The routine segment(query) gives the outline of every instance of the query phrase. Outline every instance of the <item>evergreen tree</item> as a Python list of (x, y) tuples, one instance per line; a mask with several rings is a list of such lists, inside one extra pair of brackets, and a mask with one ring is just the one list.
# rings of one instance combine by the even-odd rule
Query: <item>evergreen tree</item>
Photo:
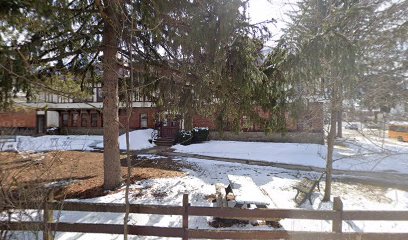
[[(32, 1), (15, 0), (10, 2), (2, 0), (1, 24), (2, 34), (0, 50), (4, 53), (0, 62), (3, 71), (0, 75), (3, 89), (2, 102), (7, 103), (11, 91), (21, 89), (29, 91), (30, 87), (40, 87), (40, 90), (52, 90), (46, 83), (50, 76), (70, 74), (83, 87), (90, 83), (102, 81), (104, 98), (104, 168), (105, 174), (104, 185), (105, 189), (114, 189), (120, 182), (120, 168), (118, 144), (118, 133), (119, 79), (142, 74), (144, 77), (135, 82), (135, 87), (144, 94), (150, 94), (157, 105), (172, 110), (183, 113), (188, 123), (196, 112), (219, 113), (223, 120), (230, 120), (237, 123), (241, 115), (254, 114), (253, 105), (271, 109), (276, 106), (266, 99), (275, 98), (273, 88), (281, 85), (274, 85), (273, 81), (278, 75), (266, 66), (263, 72), (256, 63), (260, 57), (259, 50), (263, 47), (259, 40), (269, 35), (262, 28), (249, 25), (245, 16), (246, 2), (241, 0), (225, 1), (208, 0), (204, 1), (145, 1), (139, 0), (91, 1), (67, 0), (48, 1), (44, 0)], [(257, 101), (255, 94), (262, 96), (262, 101)], [(16, 80), (5, 74), (12, 75)]]
[(342, 110), (343, 99), (355, 96), (355, 90), (359, 80), (360, 66), (357, 60), (361, 51), (361, 31), (367, 24), (366, 14), (372, 12), (372, 6), (360, 1), (337, 1), (315, 0), (307, 0), (299, 3), (299, 11), (292, 15), (292, 22), (284, 36), (280, 46), (287, 57), (285, 63), (282, 67), (293, 86), (293, 91), (298, 98), (305, 99), (315, 99), (322, 100), (327, 99), (329, 102), (330, 128), (327, 139), (326, 180), (326, 186), (323, 201), (329, 201), (331, 193), (333, 151), (336, 129), (337, 113)]
[(408, 75), (407, 71), (408, 67), (408, 17), (407, 13), (408, 5), (408, 1), (404, 1), (380, 1), (369, 19), (369, 23), (361, 36), (364, 42), (363, 47), (363, 55), (362, 59), (364, 74), (362, 74), (362, 80), (359, 86), (361, 97), (361, 105), (370, 109), (381, 108), (389, 109), (393, 107), (398, 103), (408, 103)]
[(259, 118), (260, 109), (271, 113), (282, 112), (284, 98), (282, 94), (283, 80), (276, 81), (277, 78), (282, 76), (272, 72), (273, 67), (265, 63), (263, 67), (261, 50), (263, 46), (262, 42), (270, 36), (269, 32), (261, 26), (250, 25), (246, 16), (246, 2), (238, 0), (208, 1), (195, 2), (183, 5), (186, 12), (181, 20), (185, 25), (164, 26), (164, 41), (161, 46), (166, 52), (166, 56), (171, 60), (167, 63), (178, 71), (166, 76), (160, 74), (147, 80), (147, 84), (154, 100), (160, 107), (183, 114), (186, 129), (192, 129), (192, 117), (196, 114), (211, 116), (216, 116), (218, 128), (223, 130), (227, 122), (233, 124), (233, 128), (239, 131), (241, 116), (246, 116), (263, 127), (276, 129), (277, 122), (282, 126), (282, 118), (278, 118), (276, 114), (270, 114), (271, 118)]

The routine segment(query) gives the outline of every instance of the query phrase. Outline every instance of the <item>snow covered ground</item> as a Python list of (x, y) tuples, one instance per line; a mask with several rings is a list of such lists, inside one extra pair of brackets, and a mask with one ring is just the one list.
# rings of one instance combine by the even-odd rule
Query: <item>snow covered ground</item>
[[(42, 152), (40, 151), (72, 150), (89, 151), (98, 148), (103, 148), (103, 136), (97, 135), (47, 135), (36, 137), (26, 136), (17, 136), (17, 142), (6, 143), (0, 150), (7, 151), (18, 151), (20, 152), (29, 151)], [(144, 130), (136, 130), (129, 133), (130, 139), (130, 150), (139, 150), (156, 146), (148, 141), (151, 137), (152, 129), (146, 129)], [(119, 145), (121, 150), (126, 150), (126, 138), (124, 133), (123, 135), (119, 136)]]
[[(244, 164), (210, 161), (197, 158), (179, 158), (175, 160), (195, 167), (191, 169), (185, 169), (186, 175), (182, 177), (144, 180), (131, 185), (131, 203), (174, 205), (181, 205), (183, 193), (188, 192), (190, 196), (190, 201), (193, 206), (211, 206), (208, 196), (215, 193), (215, 183), (228, 184), (227, 174), (251, 177), (257, 185), (267, 193), (270, 199), (270, 207), (285, 208), (296, 208), (293, 198), (297, 192), (291, 187), (303, 177), (317, 178), (321, 173), (281, 169), (273, 167), (248, 165)], [(408, 174), (408, 144), (386, 138), (382, 138), (368, 131), (360, 133), (352, 130), (345, 130), (344, 137), (337, 142), (335, 150), (335, 168), (371, 171), (396, 171)], [(186, 146), (175, 146), (176, 151), (212, 156), (297, 164), (311, 166), (324, 167), (326, 151), (325, 146), (312, 144), (232, 142), (209, 141), (205, 143)], [(408, 211), (408, 192), (390, 187), (382, 187), (357, 183), (349, 183), (333, 182), (332, 196), (340, 196), (344, 205), (344, 210), (383, 210)], [(408, 232), (408, 221), (346, 221), (343, 225), (343, 232)], [(105, 213), (64, 212), (55, 213), (60, 222), (94, 223), (123, 223), (123, 214)], [(177, 227), (181, 225), (181, 217), (139, 214), (131, 214), (130, 224), (170, 227)], [(285, 230), (296, 231), (331, 231), (331, 221), (282, 219), (280, 223)], [(57, 239), (102, 239), (121, 239), (121, 236), (113, 235), (69, 233), (57, 233)], [(332, 208), (332, 203), (322, 203), (323, 192), (315, 192), (312, 197), (313, 205), (306, 201), (301, 207), (307, 209), (324, 210)], [(103, 202), (124, 203), (124, 188), (105, 196), (92, 199), (69, 201)], [(190, 228), (213, 228), (207, 223), (212, 220), (207, 217), (190, 217)], [(268, 226), (235, 225), (227, 229), (272, 229)], [(145, 137), (149, 135), (147, 131), (133, 133), (132, 138), (141, 135)], [(137, 237), (135, 236), (129, 239), (163, 239), (161, 238)], [(88, 147), (98, 139), (87, 139)], [(25, 239), (33, 239), (28, 234)]]
[[(363, 132), (359, 132), (352, 130), (344, 130), (344, 137), (338, 140), (335, 147), (334, 158), (334, 169), (347, 170), (408, 173), (408, 143), (400, 142), (393, 139), (379, 137), (373, 134), (369, 131)], [(206, 156), (243, 159), (292, 164), (324, 168), (326, 162), (327, 146), (315, 144), (281, 143), (222, 141), (210, 141), (204, 143), (185, 146), (181, 145), (177, 145), (173, 147), (176, 152), (197, 154)]]
[[(194, 170), (186, 169), (186, 175), (182, 177), (162, 179), (143, 180), (132, 186), (130, 194), (132, 203), (174, 205), (181, 205), (183, 193), (190, 192), (190, 201), (193, 206), (212, 206), (206, 197), (210, 194), (215, 193), (215, 183), (228, 184), (227, 174), (246, 176), (251, 177), (257, 185), (270, 196), (270, 207), (287, 208), (296, 208), (293, 199), (296, 193), (291, 186), (304, 176), (315, 178), (319, 175), (315, 173), (289, 170), (284, 170), (272, 167), (243, 165), (244, 164), (208, 161), (200, 159), (188, 158), (178, 160), (195, 166)], [(348, 184), (335, 182), (333, 186), (333, 196), (340, 196), (343, 201), (345, 210), (408, 210), (408, 192), (390, 188), (383, 188), (358, 184)], [(343, 232), (408, 232), (408, 222), (376, 221), (347, 221), (343, 226)], [(55, 213), (60, 222), (95, 223), (106, 223), (121, 224), (123, 220), (123, 214), (105, 213), (62, 212), (61, 214)], [(168, 227), (181, 227), (181, 216), (169, 216), (138, 214), (131, 214), (130, 224), (146, 225)], [(331, 221), (284, 219), (280, 221), (284, 230), (299, 231), (331, 231)], [(79, 239), (83, 240), (94, 239), (122, 239), (116, 235), (68, 233), (57, 233), (57, 239)], [(332, 209), (332, 203), (321, 203), (323, 192), (314, 192), (312, 205), (306, 201), (301, 207), (307, 209), (323, 210)], [(124, 189), (106, 196), (90, 199), (72, 201), (119, 203), (124, 203)], [(189, 222), (190, 228), (198, 228), (213, 229), (208, 223), (212, 219), (208, 217), (191, 217)], [(264, 230), (273, 228), (267, 226), (254, 226), (249, 225), (235, 225), (223, 230), (232, 229)], [(160, 238), (140, 237), (135, 236), (129, 239), (158, 239)]]

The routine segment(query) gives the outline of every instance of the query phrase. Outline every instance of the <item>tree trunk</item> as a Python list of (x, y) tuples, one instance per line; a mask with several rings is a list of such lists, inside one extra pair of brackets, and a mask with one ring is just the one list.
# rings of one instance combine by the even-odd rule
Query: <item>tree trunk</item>
[(338, 87), (339, 88), (335, 90), (338, 92), (338, 99), (336, 99), (337, 120), (337, 135), (335, 135), (339, 138), (342, 138), (342, 124), (343, 120), (342, 117), (343, 109), (342, 105), (343, 101), (343, 79), (338, 79), (338, 81), (341, 81), (334, 87)]
[(121, 181), (121, 175), (120, 156), (118, 140), (119, 134), (119, 124), (118, 111), (119, 107), (118, 88), (119, 68), (117, 62), (117, 48), (119, 43), (117, 35), (118, 25), (114, 2), (108, 3), (104, 10), (105, 13), (103, 35), (103, 92), (104, 96), (103, 101), (103, 110), (104, 154), (104, 190), (112, 190), (119, 186)]
[(336, 132), (337, 111), (336, 108), (337, 104), (336, 100), (332, 99), (330, 118), (330, 128), (327, 139), (327, 153), (326, 172), (325, 189), (323, 201), (324, 202), (330, 201), (331, 191), (332, 180), (333, 160), (333, 156), (334, 144)]
[(189, 109), (185, 112), (184, 117), (184, 130), (188, 130), (189, 131), (193, 129), (193, 117), (192, 110)]
[(183, 114), (184, 126), (184, 130), (188, 130), (188, 131), (192, 130), (193, 126), (193, 114), (194, 116), (193, 96), (192, 91), (190, 87), (187, 87), (183, 89), (183, 95), (184, 107), (183, 105), (184, 110)]
[(342, 118), (342, 110), (340, 107), (339, 110), (337, 113), (337, 137), (342, 138), (342, 123), (343, 119)]

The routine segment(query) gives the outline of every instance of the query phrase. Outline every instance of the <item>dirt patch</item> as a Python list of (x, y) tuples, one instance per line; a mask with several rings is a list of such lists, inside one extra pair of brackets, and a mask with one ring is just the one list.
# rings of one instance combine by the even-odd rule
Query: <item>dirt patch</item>
[(376, 185), (363, 184), (354, 182), (335, 182), (333, 185), (333, 195), (342, 196), (344, 196), (348, 194), (354, 194), (359, 193), (361, 198), (372, 199), (370, 200), (376, 201), (380, 203), (385, 203), (387, 204), (392, 202), (392, 200), (386, 196), (386, 193), (389, 187), (385, 187)]
[[(64, 191), (59, 193), (57, 198), (89, 198), (104, 195), (103, 184), (103, 153), (70, 151), (59, 151), (55, 152), (30, 154), (8, 153), (0, 152), (0, 170), (1, 174), (0, 181), (3, 187), (17, 186), (26, 188), (34, 184), (41, 185), (58, 182), (68, 184)], [(131, 180), (134, 181), (156, 178), (170, 178), (185, 175), (182, 171), (186, 166), (177, 161), (169, 159), (158, 160), (148, 160), (138, 161), (137, 157), (132, 158), (133, 164)], [(124, 179), (127, 173), (126, 160), (122, 158), (122, 173)]]

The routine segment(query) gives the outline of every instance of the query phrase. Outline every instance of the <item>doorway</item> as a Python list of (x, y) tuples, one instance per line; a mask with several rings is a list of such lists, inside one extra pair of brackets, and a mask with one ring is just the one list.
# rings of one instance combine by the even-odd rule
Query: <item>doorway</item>
[(37, 115), (37, 133), (40, 134), (44, 134), (45, 132), (45, 128), (46, 124), (45, 119), (45, 115)]

